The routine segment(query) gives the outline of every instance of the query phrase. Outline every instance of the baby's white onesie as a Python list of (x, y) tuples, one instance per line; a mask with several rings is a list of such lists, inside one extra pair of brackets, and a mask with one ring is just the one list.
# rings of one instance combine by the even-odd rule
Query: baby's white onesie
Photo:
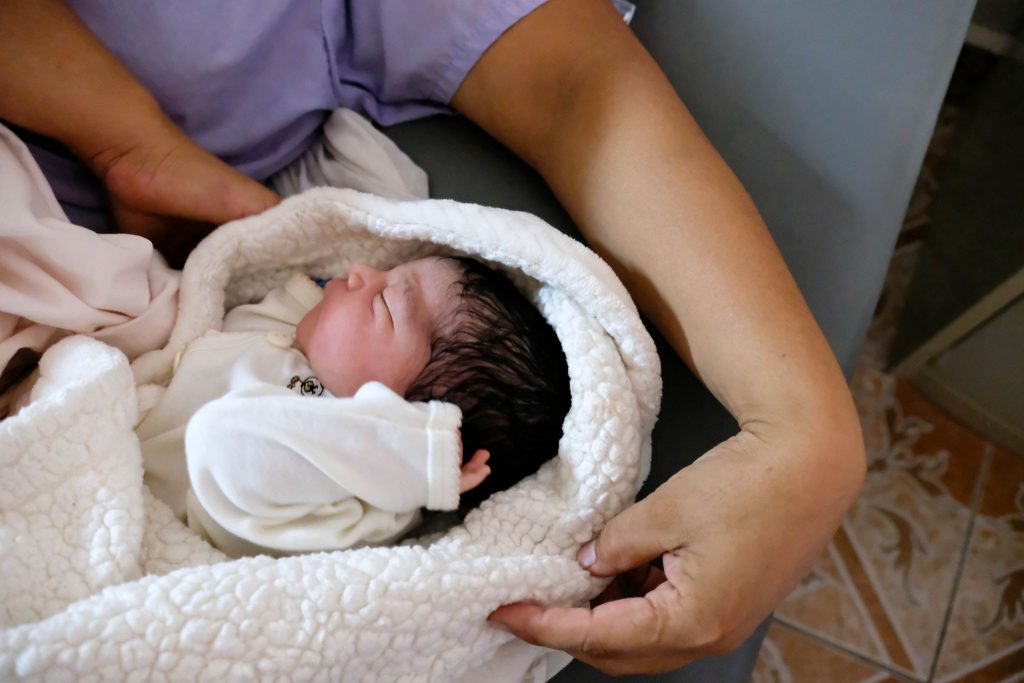
[(148, 487), (180, 517), (230, 555), (328, 550), (393, 541), (419, 521), (419, 509), (452, 510), (458, 506), (460, 466), (458, 436), (461, 414), (456, 406), (440, 402), (410, 403), (380, 383), (367, 383), (352, 397), (333, 397), (319, 384), (303, 354), (292, 346), (296, 324), (322, 297), (322, 290), (305, 275), (296, 274), (282, 287), (272, 290), (260, 303), (238, 306), (225, 317), (222, 332), (212, 331), (192, 342), (179, 357), (171, 382), (136, 430), (141, 442)]

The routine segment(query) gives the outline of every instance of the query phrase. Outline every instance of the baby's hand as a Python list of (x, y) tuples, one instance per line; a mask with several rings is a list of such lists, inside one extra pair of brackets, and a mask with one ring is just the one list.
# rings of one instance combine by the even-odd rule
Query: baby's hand
[[(469, 461), (461, 466), (460, 487), (459, 489), (460, 493), (467, 491), (479, 485), (491, 472), (490, 467), (486, 464), (489, 459), (490, 455), (488, 451), (484, 449), (478, 449)], [(456, 434), (458, 443), (458, 451), (460, 462), (462, 461), (463, 447), (460, 430), (456, 430)]]

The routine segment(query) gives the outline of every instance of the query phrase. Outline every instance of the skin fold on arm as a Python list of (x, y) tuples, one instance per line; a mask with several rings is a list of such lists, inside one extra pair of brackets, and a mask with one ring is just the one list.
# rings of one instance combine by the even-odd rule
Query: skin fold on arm
[(639, 305), (684, 360), (737, 420), (740, 431), (611, 521), (597, 540), (592, 574), (608, 576), (624, 573), (664, 554), (665, 578), (656, 570), (631, 572), (641, 597), (610, 600), (591, 610), (516, 605), (503, 608), (492, 616), (526, 640), (564, 650), (610, 673), (665, 671), (698, 657), (730, 651), (739, 645), (806, 573), (854, 500), (865, 475), (864, 454), (857, 415), (839, 366), (747, 193), (710, 144), (654, 61), (605, 0), (552, 0), (513, 26), (482, 56), (453, 99), (453, 106), (527, 161), (545, 178), (592, 246), (610, 262)]

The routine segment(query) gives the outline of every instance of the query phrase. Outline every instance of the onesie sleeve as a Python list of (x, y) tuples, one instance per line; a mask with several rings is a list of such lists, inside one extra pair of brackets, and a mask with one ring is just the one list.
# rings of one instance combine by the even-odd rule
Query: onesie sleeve
[(439, 402), (409, 403), (381, 384), (371, 383), (349, 398), (298, 396), (285, 389), (264, 385), (224, 396), (203, 406), (189, 421), (184, 439), (192, 495), (204, 514), (229, 534), (263, 547), (287, 551), (338, 549), (361, 543), (390, 541), (412, 523), (420, 508), (453, 509), (458, 506), (459, 450), (457, 431), (462, 415), (456, 406)]
[(376, 0), (372, 2), (344, 2), (337, 0), (324, 3), (324, 28), (332, 79), (338, 105), (354, 109), (385, 126), (449, 110), (447, 105), (469, 71), (488, 47), (503, 33), (520, 19), (542, 4), (545, 0), (432, 0), (428, 2), (410, 2), (406, 0)]

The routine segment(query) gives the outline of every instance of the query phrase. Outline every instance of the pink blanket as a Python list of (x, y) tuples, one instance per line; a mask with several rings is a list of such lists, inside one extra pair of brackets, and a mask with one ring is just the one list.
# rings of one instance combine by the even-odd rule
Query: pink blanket
[[(123, 351), (129, 359), (166, 344), (175, 318), (180, 273), (170, 268), (148, 240), (134, 235), (103, 235), (70, 223), (37, 165), (23, 143), (7, 128), (0, 124), (0, 372), (5, 368), (19, 349), (29, 349), (18, 358), (38, 354), (69, 333), (88, 334)], [(6, 389), (0, 384), (0, 419), (25, 388), (24, 384)]]

